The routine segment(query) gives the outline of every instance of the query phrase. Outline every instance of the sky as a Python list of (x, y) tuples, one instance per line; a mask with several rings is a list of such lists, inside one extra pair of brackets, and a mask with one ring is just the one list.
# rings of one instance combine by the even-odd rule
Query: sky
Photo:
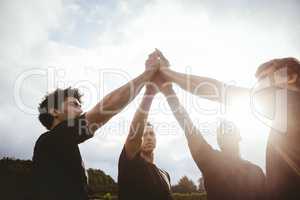
[[(186, 0), (121, 0), (117, 1), (93, 0), (30, 0), (26, 1), (8, 0), (0, 0), (0, 85), (2, 93), (0, 100), (0, 157), (6, 156), (24, 159), (31, 159), (36, 139), (46, 130), (38, 121), (37, 105), (45, 94), (58, 87), (78, 86), (85, 95), (83, 109), (87, 111), (107, 94), (143, 72), (145, 61), (154, 48), (159, 48), (169, 60), (173, 70), (214, 78), (232, 84), (251, 88), (255, 83), (254, 73), (258, 65), (273, 58), (284, 57), (295, 57), (299, 59), (300, 51), (300, 2), (296, 0), (281, 1), (277, 0), (230, 1)], [(265, 149), (269, 128), (254, 117), (250, 110), (239, 104), (229, 113), (217, 113), (209, 112), (221, 106), (188, 94), (174, 85), (184, 106), (188, 111), (196, 125), (203, 133), (210, 144), (217, 148), (213, 129), (221, 116), (233, 121), (240, 130), (242, 135), (241, 152), (243, 158), (265, 168)], [(171, 113), (162, 95), (160, 93), (156, 98), (149, 117), (156, 131), (158, 143), (155, 153), (156, 164), (170, 173), (174, 185), (184, 174), (195, 181), (202, 175), (190, 156), (184, 135)], [(80, 145), (82, 156), (87, 168), (100, 168), (110, 175), (116, 180), (118, 158), (129, 130), (130, 122), (141, 98), (140, 94), (128, 107), (99, 130), (94, 138)]]

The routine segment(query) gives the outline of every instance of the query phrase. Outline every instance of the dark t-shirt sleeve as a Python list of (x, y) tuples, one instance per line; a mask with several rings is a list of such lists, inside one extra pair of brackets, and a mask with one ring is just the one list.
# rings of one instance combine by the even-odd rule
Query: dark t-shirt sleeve
[(133, 159), (128, 159), (127, 154), (126, 156), (126, 151), (125, 146), (124, 146), (120, 155), (119, 162), (119, 167), (122, 168), (131, 168), (133, 166), (138, 164), (140, 160), (140, 155), (138, 152)]
[(171, 180), (170, 176), (168, 172), (166, 172), (167, 177), (170, 184), (171, 184)]
[(255, 167), (254, 178), (255, 180), (253, 182), (257, 183), (256, 186), (255, 191), (257, 191), (257, 199), (260, 200), (265, 200), (267, 196), (266, 179), (264, 174), (261, 168), (257, 167)]
[(134, 190), (140, 185), (137, 185), (137, 181), (136, 179), (140, 178), (139, 173), (140, 167), (137, 167), (138, 163), (138, 158), (136, 155), (133, 159), (129, 160), (127, 157), (126, 153), (125, 146), (124, 146), (121, 153), (119, 158), (118, 169), (118, 176), (119, 194), (119, 198), (122, 199), (134, 199), (133, 197), (138, 194)]
[[(141, 159), (140, 155), (138, 152), (136, 155), (133, 159), (128, 159), (127, 155), (126, 154), (125, 146), (124, 146), (120, 155), (119, 160), (118, 167), (119, 171), (119, 175), (120, 181), (124, 181), (126, 182), (131, 181), (132, 178), (136, 177), (136, 173), (141, 169), (143, 162)], [(136, 170), (139, 169), (138, 171)], [(135, 174), (132, 174), (133, 173)]]
[(63, 122), (65, 124), (61, 127), (66, 129), (66, 132), (70, 138), (72, 142), (79, 144), (93, 137), (94, 134), (90, 131), (85, 117), (85, 114), (84, 114), (80, 116), (80, 117)]

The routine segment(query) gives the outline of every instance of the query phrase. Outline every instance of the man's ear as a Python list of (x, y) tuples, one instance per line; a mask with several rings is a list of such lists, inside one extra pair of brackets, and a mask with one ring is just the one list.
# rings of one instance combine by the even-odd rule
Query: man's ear
[(294, 73), (290, 75), (288, 75), (288, 78), (287, 83), (290, 84), (295, 84), (296, 83), (298, 78), (298, 74)]

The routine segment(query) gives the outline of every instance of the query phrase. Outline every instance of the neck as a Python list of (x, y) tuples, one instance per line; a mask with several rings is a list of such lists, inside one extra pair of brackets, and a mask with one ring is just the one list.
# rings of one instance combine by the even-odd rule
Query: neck
[(59, 123), (60, 123), (62, 122), (56, 119), (54, 119), (53, 123), (50, 129), (52, 129), (56, 127)]
[(154, 163), (154, 153), (152, 152), (141, 152), (141, 157), (147, 161), (147, 162)]

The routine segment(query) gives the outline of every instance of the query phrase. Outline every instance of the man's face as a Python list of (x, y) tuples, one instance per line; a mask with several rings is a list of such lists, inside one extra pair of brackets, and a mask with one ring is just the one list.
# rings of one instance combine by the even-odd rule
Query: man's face
[(287, 123), (287, 92), (291, 86), (295, 84), (297, 80), (298, 75), (291, 73), (289, 75), (286, 67), (280, 68), (276, 70), (276, 62), (272, 64), (271, 60), (270, 63), (265, 63), (271, 66), (265, 69), (257, 75), (258, 80), (257, 85), (253, 88), (251, 96), (254, 110), (256, 115), (262, 122), (276, 130), (283, 132), (285, 132)]
[(73, 119), (80, 116), (83, 111), (82, 111), (80, 102), (75, 98), (73, 97), (67, 97), (64, 102), (63, 104), (61, 116), (64, 120), (69, 119)]
[(146, 126), (144, 132), (142, 143), (142, 147), (141, 148), (142, 152), (150, 153), (153, 152), (156, 146), (156, 138), (153, 128), (150, 126)]
[(281, 67), (283, 68), (276, 69), (276, 64), (272, 64), (272, 61), (271, 64), (265, 63), (271, 66), (262, 71), (257, 75), (258, 82), (258, 86), (268, 87), (268, 85), (271, 86), (273, 86), (281, 88), (287, 88), (288, 84), (294, 84), (295, 79), (291, 82), (290, 82), (296, 74), (292, 75), (291, 74), (289, 75), (286, 67)]

